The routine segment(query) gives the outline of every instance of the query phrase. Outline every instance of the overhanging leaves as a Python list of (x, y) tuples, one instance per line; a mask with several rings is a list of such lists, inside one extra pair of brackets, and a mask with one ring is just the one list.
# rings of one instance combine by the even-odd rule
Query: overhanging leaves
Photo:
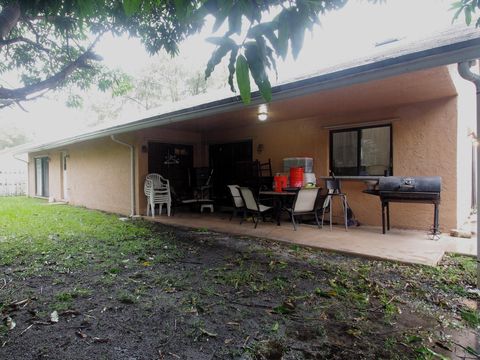
[(250, 42), (245, 45), (246, 50), (245, 53), (249, 68), (251, 72), (253, 78), (264, 100), (268, 102), (271, 101), (272, 92), (271, 91), (271, 85), (267, 75), (266, 70), (267, 65), (266, 62), (267, 60), (263, 50), (256, 42)]
[(211, 37), (206, 40), (218, 46), (207, 63), (207, 67), (205, 71), (205, 77), (206, 79), (210, 76), (214, 69), (222, 60), (229, 52), (234, 52), (238, 51), (238, 47), (235, 42), (231, 39), (227, 37)]
[[(247, 0), (114, 0), (109, 2), (94, 0), (80, 0), (72, 2), (0, 0), (0, 53), (3, 57), (0, 61), (0, 74), (18, 71), (18, 78), (23, 79), (23, 87), (16, 89), (0, 88), (0, 103), (18, 102), (29, 98), (33, 93), (74, 84), (83, 89), (98, 81), (99, 67), (94, 64), (94, 58), (78, 63), (78, 59), (91, 48), (92, 33), (99, 36), (108, 31), (118, 36), (126, 34), (140, 39), (149, 53), (156, 54), (163, 49), (172, 56), (178, 52), (178, 43), (203, 29), (207, 15), (212, 15), (215, 20), (212, 31), (217, 32), (226, 22), (228, 26), (224, 34), (208, 39), (217, 46), (206, 66), (205, 75), (207, 79), (222, 60), (228, 56), (228, 83), (231, 90), (235, 90), (233, 77), (236, 76), (242, 99), (247, 102), (251, 99), (245, 92), (250, 90), (250, 74), (265, 100), (271, 100), (271, 84), (268, 76), (270, 70), (276, 71), (276, 58), (286, 58), (290, 48), (294, 57), (298, 57), (304, 41), (305, 31), (310, 30), (319, 22), (319, 16), (329, 11), (341, 8), (348, 0), (294, 0), (290, 1), (270, 0), (251, 1)], [(466, 23), (475, 22), (474, 17), (479, 8), (479, 0), (459, 0), (454, 3), (455, 18), (464, 13)], [(266, 21), (261, 17), (274, 8), (278, 13), (273, 19)], [(124, 86), (116, 86), (121, 93)], [(367, 0), (376, 3), (384, 0)], [(17, 14), (21, 4), (21, 15)], [(11, 10), (12, 14), (7, 14), (7, 9)], [(100, 85), (105, 89), (105, 82)]]
[(242, 100), (245, 104), (249, 104), (251, 100), (251, 91), (249, 73), (249, 68), (247, 60), (243, 55), (238, 55), (236, 63), (236, 75), (237, 83), (240, 93)]

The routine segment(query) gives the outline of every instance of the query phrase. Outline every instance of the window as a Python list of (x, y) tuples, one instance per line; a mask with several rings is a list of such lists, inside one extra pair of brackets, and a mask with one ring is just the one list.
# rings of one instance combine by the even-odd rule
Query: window
[(331, 131), (330, 136), (330, 168), (336, 176), (382, 176), (386, 174), (393, 175), (392, 160), (392, 128), (390, 124), (384, 126), (380, 126), (359, 128)]
[(35, 190), (36, 196), (49, 197), (48, 165), (48, 157), (40, 157), (35, 159), (35, 170), (36, 192)]

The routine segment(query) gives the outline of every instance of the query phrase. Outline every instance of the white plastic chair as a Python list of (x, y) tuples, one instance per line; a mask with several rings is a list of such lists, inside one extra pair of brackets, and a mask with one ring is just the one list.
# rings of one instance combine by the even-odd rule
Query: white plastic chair
[(147, 217), (151, 211), (152, 217), (156, 216), (155, 215), (155, 207), (158, 203), (159, 207), (159, 214), (161, 215), (163, 206), (165, 203), (167, 211), (167, 215), (170, 216), (171, 214), (171, 203), (172, 203), (170, 190), (169, 181), (161, 176), (162, 175), (152, 173), (147, 175), (144, 186), (144, 192), (147, 198)]

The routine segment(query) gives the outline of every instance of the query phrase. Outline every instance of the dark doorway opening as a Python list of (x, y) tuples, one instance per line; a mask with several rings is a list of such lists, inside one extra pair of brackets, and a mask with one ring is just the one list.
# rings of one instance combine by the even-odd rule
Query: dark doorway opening
[(175, 195), (180, 198), (188, 198), (192, 196), (193, 153), (193, 145), (171, 144), (155, 142), (148, 142), (148, 173), (157, 173), (168, 179), (172, 190)]
[(49, 196), (49, 157), (41, 157), (39, 158), (35, 158), (35, 179), (36, 185), (35, 183), (36, 188), (35, 192), (36, 196), (47, 197)]
[(216, 202), (230, 204), (229, 195), (227, 191), (227, 185), (234, 184), (242, 185), (241, 183), (243, 178), (242, 174), (239, 174), (239, 168), (238, 164), (246, 162), (252, 162), (252, 148), (253, 144), (251, 140), (241, 141), (241, 142), (218, 144), (213, 144), (209, 146), (209, 162), (210, 166), (213, 170), (212, 189)]

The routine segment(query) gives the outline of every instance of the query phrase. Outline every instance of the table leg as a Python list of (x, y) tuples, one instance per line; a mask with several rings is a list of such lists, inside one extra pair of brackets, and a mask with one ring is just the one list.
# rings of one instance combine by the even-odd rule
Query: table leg
[(387, 230), (390, 230), (390, 219), (389, 206), (389, 202), (387, 202), (386, 205), (387, 215), (386, 213), (387, 217)]
[(439, 223), (438, 225), (439, 219), (438, 220), (439, 214), (439, 208), (438, 204), (434, 204), (434, 226), (433, 231), (435, 236), (436, 235), (439, 233)]
[(277, 226), (280, 226), (281, 214), (282, 207), (282, 203), (281, 199), (275, 199), (275, 206), (276, 216)]
[(382, 200), (381, 204), (382, 218), (382, 233), (384, 234), (386, 233), (385, 226), (385, 204)]

